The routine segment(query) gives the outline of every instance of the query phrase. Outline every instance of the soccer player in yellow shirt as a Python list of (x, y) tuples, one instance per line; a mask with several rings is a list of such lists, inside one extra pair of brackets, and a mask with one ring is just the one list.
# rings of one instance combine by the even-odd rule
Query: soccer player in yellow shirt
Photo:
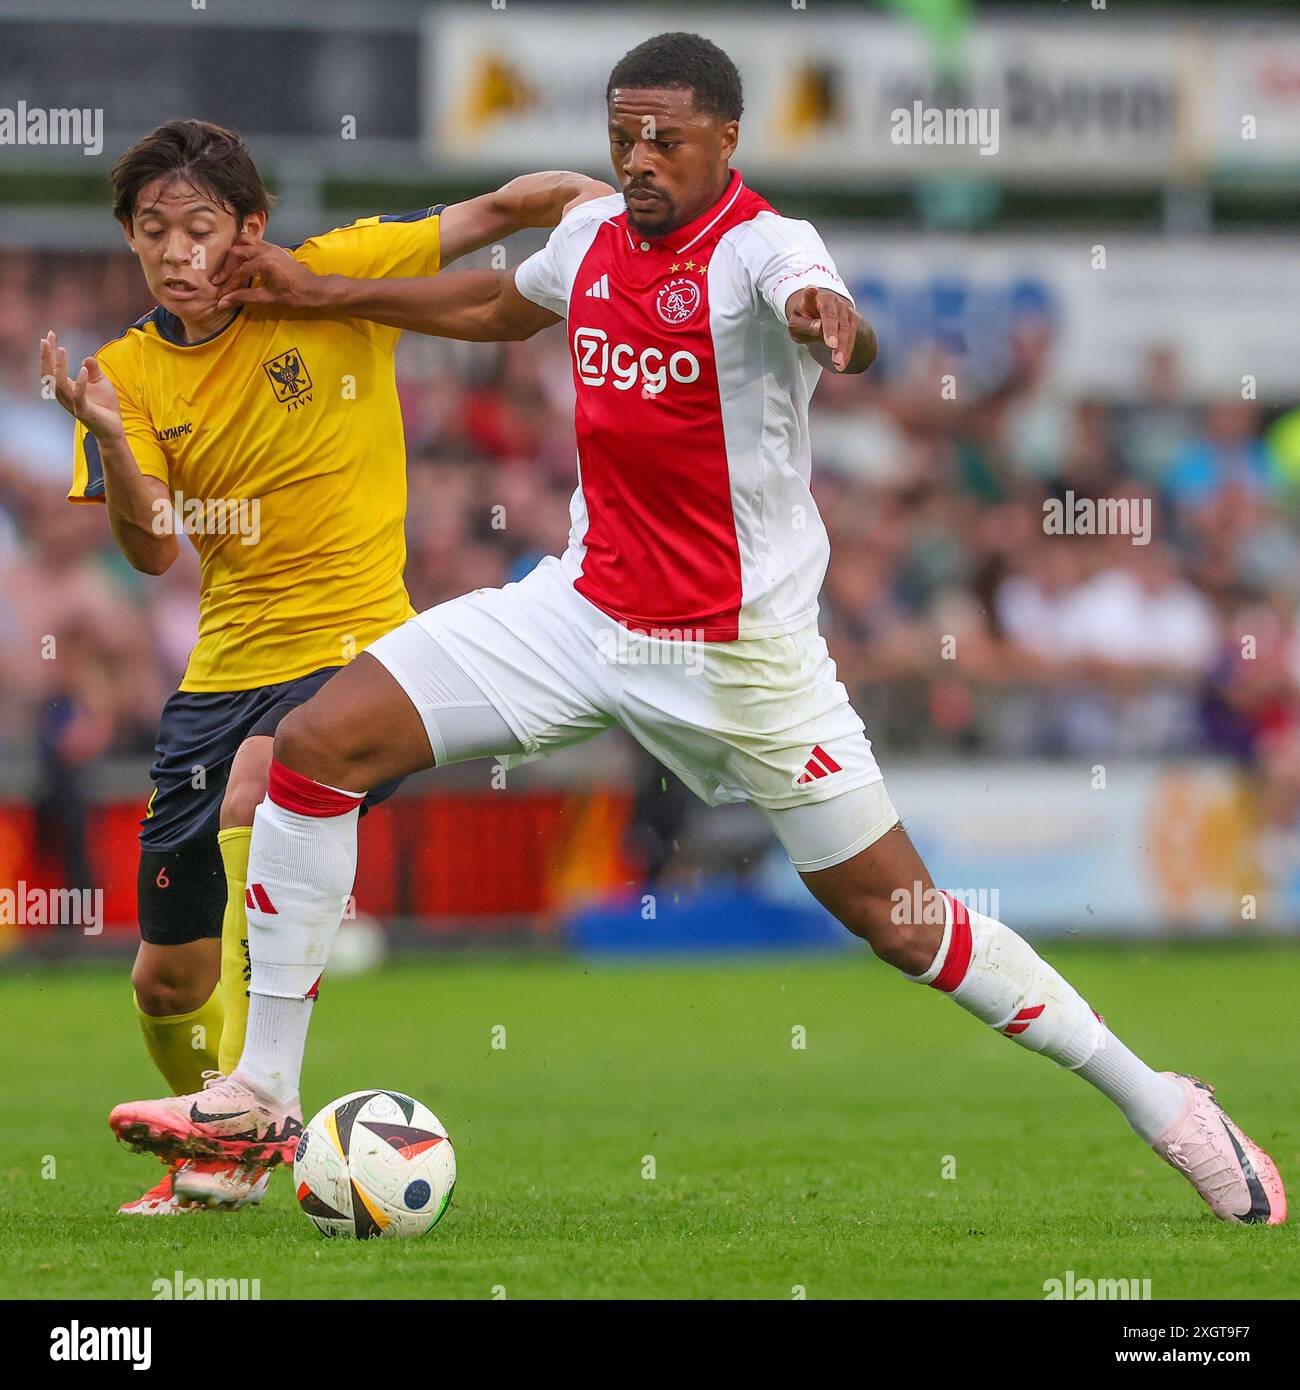
[[(208, 1073), (233, 1067), (242, 1050), (247, 1013), (246, 870), (254, 809), (265, 793), (273, 735), (282, 715), (310, 697), (340, 666), (413, 613), (403, 583), (406, 454), (392, 359), (399, 331), (361, 320), (312, 318), (253, 308), (219, 309), (221, 264), (232, 245), (261, 239), (272, 202), (246, 147), (235, 133), (200, 120), (173, 120), (121, 155), (113, 168), (114, 208), (158, 306), (84, 362), (74, 380), (53, 332), (41, 344), (42, 373), (76, 423), (71, 501), (105, 504), (115, 541), (135, 569), (158, 576), (174, 562), (182, 529), (198, 550), (201, 572), (199, 636), (180, 687), (163, 709), (141, 838), (137, 909), (142, 940), (131, 976), (147, 1050), (175, 1093), (195, 1091)], [(528, 226), (553, 227), (568, 203), (609, 192), (609, 186), (574, 173), (527, 174), (482, 197), (399, 216), (366, 218), (309, 240), (292, 253), (312, 271), (370, 278), (431, 276), (453, 259)], [(266, 1179), (223, 1162), (181, 1164), (123, 1213), (156, 1214), (260, 1200)]]

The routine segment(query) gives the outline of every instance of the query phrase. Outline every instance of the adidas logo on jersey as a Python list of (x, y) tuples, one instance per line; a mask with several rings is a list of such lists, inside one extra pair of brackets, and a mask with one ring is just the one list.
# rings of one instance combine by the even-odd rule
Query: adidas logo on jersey
[(586, 297), (605, 300), (610, 300), (609, 280), (608, 273), (603, 273), (584, 293)]
[(812, 755), (806, 763), (804, 772), (797, 778), (796, 785), (804, 785), (841, 771), (841, 767), (820, 745), (816, 745), (812, 751)]

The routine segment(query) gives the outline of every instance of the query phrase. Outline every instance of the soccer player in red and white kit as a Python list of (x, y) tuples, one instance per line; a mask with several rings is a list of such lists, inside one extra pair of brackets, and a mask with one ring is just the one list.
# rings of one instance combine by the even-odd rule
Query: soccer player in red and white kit
[(315, 275), (273, 248), (250, 251), (242, 270), (262, 277), (227, 300), (379, 321), (398, 328), (466, 340), (517, 340), (566, 320), (575, 384), (579, 479), (567, 552), (544, 560), (522, 581), (439, 604), (381, 638), (278, 725), (267, 797), (257, 809), (250, 856), (251, 1001), (245, 1050), (235, 1071), (198, 1094), (117, 1106), (109, 1122), (125, 1143), (165, 1154), (222, 1154), (265, 1165), (291, 1156), (300, 1122), (299, 1076), (313, 1000), (355, 875), (358, 808), (368, 789), (423, 768), (484, 756), (515, 760), (548, 753), (619, 724), (708, 803), (750, 801), (764, 814), (814, 896), (908, 979), (941, 991), (987, 1025), (1072, 1071), (1111, 1098), (1138, 1136), (1189, 1179), (1219, 1218), (1249, 1223), (1284, 1221), (1284, 1189), (1273, 1162), (1221, 1109), (1208, 1086), (1188, 1076), (1153, 1070), (1120, 1041), (1075, 989), (1010, 928), (936, 889), (891, 804), (869, 742), (816, 628), (817, 601), (829, 543), (810, 490), (808, 403), (821, 371), (864, 372), (876, 345), (814, 228), (778, 215), (730, 166), (742, 107), (740, 75), (725, 54), (699, 35), (664, 34), (633, 49), (612, 70), (607, 93), (610, 153), (622, 192), (573, 207), (542, 249), (512, 272), (458, 271), (427, 279), (360, 281)]

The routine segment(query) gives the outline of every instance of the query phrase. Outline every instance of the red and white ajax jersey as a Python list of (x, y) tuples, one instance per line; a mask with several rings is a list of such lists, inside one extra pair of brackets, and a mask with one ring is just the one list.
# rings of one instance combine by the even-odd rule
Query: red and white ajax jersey
[(544, 247), (516, 270), (519, 293), (566, 319), (575, 381), (579, 483), (572, 500), (570, 538), (562, 563), (575, 588), (591, 602), (631, 628), (667, 637), (724, 641), (793, 632), (813, 622), (828, 555), (827, 535), (810, 492), (809, 399), (822, 370), (787, 333), (784, 306), (793, 291), (811, 285), (849, 295), (813, 226), (780, 216), (733, 172), (725, 195), (695, 221), (659, 239), (643, 238), (630, 227), (621, 193), (580, 205), (563, 220)]

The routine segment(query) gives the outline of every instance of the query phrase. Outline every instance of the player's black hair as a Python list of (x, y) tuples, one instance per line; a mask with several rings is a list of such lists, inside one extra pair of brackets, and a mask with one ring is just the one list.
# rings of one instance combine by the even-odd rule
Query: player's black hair
[(114, 190), (113, 216), (129, 228), (140, 191), (159, 176), (178, 176), (211, 195), (240, 220), (253, 212), (268, 211), (273, 200), (258, 172), (247, 147), (237, 133), (203, 120), (177, 119), (162, 124), (119, 157), (109, 174)]
[(743, 109), (742, 82), (736, 66), (721, 48), (698, 34), (677, 31), (660, 34), (641, 43), (625, 54), (613, 68), (607, 85), (606, 100), (615, 88), (663, 88), (692, 90), (695, 108), (719, 116), (724, 120), (739, 120)]

